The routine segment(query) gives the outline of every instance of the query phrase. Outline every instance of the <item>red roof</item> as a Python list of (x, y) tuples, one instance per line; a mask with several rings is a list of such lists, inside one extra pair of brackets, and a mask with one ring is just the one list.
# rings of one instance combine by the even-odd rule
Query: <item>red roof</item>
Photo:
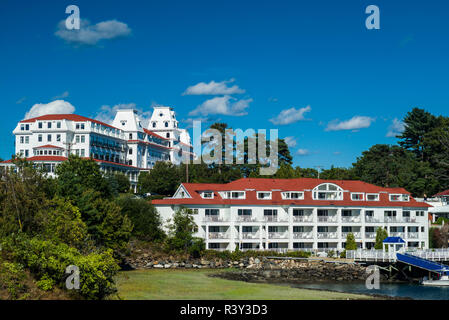
[(103, 122), (93, 119), (78, 115), (74, 114), (48, 114), (50, 115), (45, 115), (38, 117), (27, 119), (20, 121), (20, 123), (29, 123), (34, 122), (38, 120), (46, 121), (51, 120), (60, 120), (79, 121), (88, 121), (103, 125), (114, 129), (119, 129)]
[(449, 190), (444, 190), (446, 191), (443, 191), (433, 196), (436, 197), (441, 196), (445, 196), (449, 195)]
[(35, 147), (32, 149), (47, 148), (61, 149), (65, 149), (64, 148), (55, 146), (53, 145), (44, 145), (42, 146)]
[[(186, 183), (182, 184), (185, 188), (192, 198), (173, 199), (173, 198), (153, 200), (152, 204), (223, 204), (246, 205), (299, 205), (314, 206), (318, 205), (323, 206), (357, 206), (380, 207), (432, 207), (424, 202), (418, 202), (410, 196), (410, 201), (390, 201), (388, 194), (411, 194), (402, 188), (384, 188), (360, 181), (340, 180), (327, 180), (306, 178), (294, 179), (275, 179), (253, 178), (244, 178), (225, 184), (208, 184)], [(323, 183), (332, 183), (340, 186), (343, 190), (348, 191), (343, 193), (343, 200), (313, 200), (311, 190)], [(379, 193), (379, 201), (357, 201), (351, 200), (350, 192)], [(217, 191), (246, 191), (246, 199), (222, 199)], [(281, 191), (304, 191), (304, 199), (300, 200), (282, 199)], [(256, 191), (272, 191), (272, 200), (263, 200), (257, 199)], [(214, 199), (203, 199), (198, 191), (214, 191)]]
[(168, 140), (170, 139), (161, 136), (151, 131), (144, 128), (144, 130), (143, 128), (144, 132), (148, 134), (159, 138), (164, 140)]

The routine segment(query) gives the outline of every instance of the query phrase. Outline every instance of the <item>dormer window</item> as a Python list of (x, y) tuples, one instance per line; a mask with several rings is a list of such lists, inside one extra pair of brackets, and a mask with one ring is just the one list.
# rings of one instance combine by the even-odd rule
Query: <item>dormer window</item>
[(313, 189), (313, 199), (316, 200), (343, 200), (343, 189), (340, 187), (334, 184), (329, 183), (325, 183), (318, 186)]
[(220, 192), (220, 195), (225, 199), (245, 199), (245, 192), (243, 191), (227, 191), (225, 192)]
[(351, 200), (356, 201), (363, 201), (364, 199), (364, 194), (362, 193), (351, 193)]
[(282, 194), (282, 198), (284, 199), (299, 200), (303, 200), (304, 198), (304, 192), (296, 191), (293, 191), (289, 192), (283, 192)]
[(272, 197), (272, 193), (270, 192), (257, 192), (257, 198), (261, 200), (270, 200)]
[(399, 194), (390, 194), (390, 201), (401, 201), (401, 195)]
[(408, 202), (410, 200), (410, 196), (408, 194), (404, 194), (403, 197), (403, 201)]
[(214, 195), (212, 191), (206, 191), (202, 192), (202, 198), (207, 199), (213, 199), (214, 197)]
[(367, 201), (379, 201), (379, 194), (367, 194), (366, 197)]

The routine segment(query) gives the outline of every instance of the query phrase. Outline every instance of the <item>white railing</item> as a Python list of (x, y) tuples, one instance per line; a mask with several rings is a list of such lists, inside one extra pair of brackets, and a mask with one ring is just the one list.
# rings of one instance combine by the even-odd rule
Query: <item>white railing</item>
[(260, 237), (260, 236), (259, 232), (242, 232), (242, 239), (259, 239)]
[(287, 219), (283, 218), (279, 218), (276, 216), (264, 216), (264, 221), (267, 222), (288, 222)]
[[(346, 258), (351, 259), (358, 261), (396, 261), (396, 252), (389, 252), (381, 250), (373, 250), (359, 249), (357, 250), (350, 250), (346, 251)], [(435, 261), (449, 261), (449, 248), (439, 249), (426, 249), (412, 248), (408, 248), (399, 252), (407, 252), (408, 253), (424, 259)]]
[(419, 232), (408, 232), (407, 234), (407, 238), (412, 239), (418, 239), (419, 237)]
[(208, 236), (210, 240), (211, 239), (229, 239), (230, 237), (229, 233), (225, 232), (209, 232)]
[(313, 237), (313, 233), (311, 232), (294, 232), (293, 234), (293, 238), (296, 239), (312, 239)]
[(237, 221), (242, 222), (254, 222), (257, 220), (251, 216), (245, 216), (247, 215), (243, 216), (244, 215), (237, 217)]
[(373, 239), (376, 238), (376, 232), (365, 232), (365, 238)]
[(268, 238), (271, 239), (288, 239), (288, 232), (269, 232), (268, 234)]
[(219, 216), (217, 215), (208, 215), (204, 217), (204, 221), (207, 222), (225, 222), (225, 220)]
[(293, 216), (293, 222), (313, 222), (313, 216), (309, 215), (310, 216)]
[(353, 223), (351, 222), (357, 223), (361, 222), (361, 220), (359, 216), (343, 216), (342, 218), (342, 222), (347, 223)]
[(383, 219), (376, 218), (374, 217), (366, 216), (365, 218), (365, 222), (370, 223), (382, 223), (384, 222)]
[(318, 232), (318, 239), (337, 239), (337, 232)]
[(337, 220), (336, 216), (318, 216), (318, 222), (337, 222)]
[(342, 232), (341, 236), (342, 236), (343, 239), (346, 239), (349, 233), (352, 233), (354, 235), (355, 239), (361, 239), (361, 233), (359, 232)]
[(391, 231), (390, 236), (394, 237), (398, 237), (405, 238), (405, 232), (392, 232)]
[(428, 260), (437, 261), (449, 261), (449, 249), (445, 248), (443, 249), (429, 249), (425, 250), (415, 249), (417, 250), (406, 252), (411, 254)]
[(316, 252), (327, 252), (325, 253), (332, 251), (337, 251), (337, 247), (329, 247), (327, 248), (320, 248), (313, 250)]

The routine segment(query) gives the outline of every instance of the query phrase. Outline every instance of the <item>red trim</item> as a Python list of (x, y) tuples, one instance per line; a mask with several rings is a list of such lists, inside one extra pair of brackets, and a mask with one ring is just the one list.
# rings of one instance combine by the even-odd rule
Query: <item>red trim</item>
[(42, 146), (35, 147), (32, 149), (47, 148), (59, 149), (63, 149), (65, 148), (55, 146), (53, 145), (44, 145)]
[(434, 196), (434, 197), (443, 196), (449, 195), (449, 190), (444, 190), (446, 191), (443, 191), (435, 195)]
[(144, 132), (150, 135), (160, 138), (164, 140), (171, 140), (168, 138), (166, 138), (159, 135), (149, 130), (144, 128), (144, 130), (143, 128)]
[(108, 127), (122, 131), (121, 129), (115, 127), (100, 121), (82, 116), (74, 114), (52, 114), (48, 115), (45, 115), (38, 117), (23, 120), (18, 123), (30, 123), (35, 122), (39, 120), (45, 121), (46, 120), (59, 120), (80, 121), (88, 121), (103, 125)]

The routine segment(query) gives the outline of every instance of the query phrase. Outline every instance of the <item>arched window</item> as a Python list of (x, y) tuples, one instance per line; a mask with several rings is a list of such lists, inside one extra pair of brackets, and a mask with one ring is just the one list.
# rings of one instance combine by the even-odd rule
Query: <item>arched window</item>
[(156, 126), (156, 122), (152, 122), (152, 127), (155, 128)]
[(325, 183), (319, 185), (313, 189), (313, 199), (316, 200), (343, 200), (343, 189), (337, 185), (330, 183)]
[(170, 138), (170, 133), (166, 133), (166, 138)]
[(167, 122), (165, 122), (165, 127), (168, 127), (169, 123)]

